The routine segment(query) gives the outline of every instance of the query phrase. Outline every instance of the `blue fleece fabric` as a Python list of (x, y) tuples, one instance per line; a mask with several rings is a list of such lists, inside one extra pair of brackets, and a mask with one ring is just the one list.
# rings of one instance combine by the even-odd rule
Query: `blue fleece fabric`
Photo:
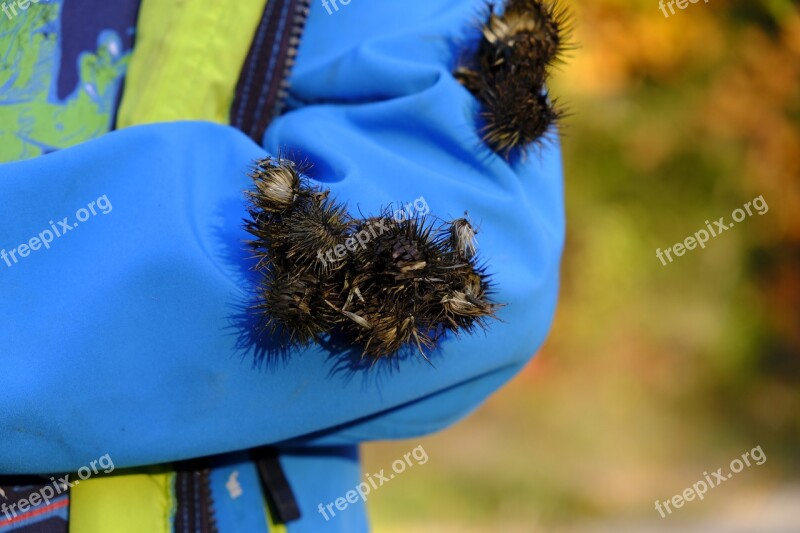
[[(408, 0), (402, 3), (355, 1), (331, 15), (314, 4), (293, 75), (292, 101), (299, 107), (273, 122), (263, 141), (270, 154), (285, 146), (316, 163), (310, 174), (364, 215), (375, 214), (387, 203), (423, 198), (433, 214), (446, 219), (468, 214), (479, 227), (479, 252), (494, 275), (497, 301), (507, 303), (487, 334), (446, 338), (430, 356), (434, 366), (410, 354), (395, 368), (348, 371), (346, 363), (319, 346), (269, 359), (256, 369), (243, 309), (254, 281), (241, 222), (246, 215), (243, 191), (251, 184), (245, 174), (252, 160), (268, 153), (231, 127), (194, 122), (150, 125), (119, 131), (82, 145), (32, 160), (0, 165), (0, 284), (0, 474), (71, 471), (108, 452), (120, 468), (222, 453), (285, 440), (328, 445), (419, 435), (439, 430), (470, 411), (522, 367), (544, 341), (554, 312), (564, 229), (560, 153), (553, 144), (509, 164), (484, 147), (476, 130), (477, 101), (451, 77), (459, 31), (474, 22), (476, 10), (470, 2)], [(314, 489), (313, 477), (296, 474), (304, 503), (304, 522), (324, 496)]]
[[(350, 533), (361, 533), (369, 530), (366, 516), (365, 501), (356, 497), (352, 492), (362, 480), (357, 448), (353, 446), (325, 447), (306, 446), (296, 448), (288, 447), (281, 450), (280, 462), (292, 487), (302, 514), (300, 519), (287, 524), (288, 533), (316, 533), (320, 531), (338, 531)], [(365, 490), (365, 498), (369, 499), (371, 495)], [(350, 500), (341, 501), (341, 498), (347, 498), (349, 493)], [(318, 511), (321, 504), (324, 512)], [(339, 507), (335, 506), (338, 499)]]
[[(288, 533), (315, 533), (319, 531), (341, 531), (349, 533), (368, 531), (364, 498), (356, 497), (355, 489), (362, 481), (357, 446), (307, 446), (286, 446), (281, 448), (280, 462), (302, 514), (301, 518), (287, 523)], [(215, 522), (220, 533), (266, 533), (268, 529), (265, 507), (257, 467), (246, 452), (238, 452), (214, 458), (210, 474)], [(361, 489), (365, 498), (369, 499), (372, 488), (368, 486)], [(349, 496), (350, 501), (343, 500)]]
[(238, 452), (222, 456), (215, 457), (210, 470), (210, 481), (215, 523), (220, 533), (236, 532), (265, 533), (269, 531), (266, 507), (257, 466), (250, 458), (248, 452)]

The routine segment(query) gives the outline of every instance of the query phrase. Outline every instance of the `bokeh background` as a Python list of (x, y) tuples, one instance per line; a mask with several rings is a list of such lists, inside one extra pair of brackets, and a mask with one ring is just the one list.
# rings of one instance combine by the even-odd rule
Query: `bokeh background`
[[(371, 519), (376, 532), (571, 531), (641, 531), (800, 532), (800, 7), (790, 0), (712, 0), (696, 3), (666, 19), (655, 0), (571, 0), (565, 3), (575, 14), (575, 40), (581, 44), (555, 76), (550, 91), (572, 109), (563, 132), (568, 224), (561, 299), (551, 337), (523, 373), (463, 422), (433, 437), (403, 441), (365, 445), (365, 470), (373, 473), (422, 443), (430, 461), (410, 469), (369, 497)], [(654, 500), (667, 500), (711, 472), (759, 445), (768, 458), (663, 519), (654, 508)], [(770, 208), (766, 215), (755, 215), (665, 267), (654, 255), (691, 234), (761, 194)]]

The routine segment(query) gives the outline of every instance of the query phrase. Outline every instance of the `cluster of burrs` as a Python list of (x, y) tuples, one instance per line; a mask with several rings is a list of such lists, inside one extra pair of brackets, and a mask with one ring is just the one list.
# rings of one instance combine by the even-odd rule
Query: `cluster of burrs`
[(509, 0), (502, 14), (496, 14), (491, 4), (482, 26), (477, 50), (467, 63), (455, 70), (455, 77), (482, 103), (483, 140), (496, 152), (507, 158), (517, 148), (524, 152), (527, 147), (543, 138), (563, 115), (563, 110), (548, 97), (546, 83), (552, 66), (557, 63), (562, 52), (572, 47), (565, 39), (570, 30), (569, 13), (555, 0)]
[(248, 192), (250, 217), (245, 228), (256, 238), (249, 243), (258, 260), (256, 268), (264, 274), (255, 309), (263, 319), (262, 327), (282, 339), (283, 347), (304, 346), (330, 335), (343, 340), (345, 345), (359, 348), (363, 357), (377, 359), (390, 356), (407, 346), (416, 347), (424, 356), (446, 332), (470, 332), (484, 327), (499, 306), (490, 300), (490, 284), (484, 269), (477, 264), (474, 229), (465, 217), (446, 224), (424, 216), (397, 217), (386, 207), (381, 216), (361, 219), (351, 217), (346, 208), (331, 197), (328, 190), (313, 186), (304, 175), (306, 168), (280, 156), (257, 161), (250, 174), (256, 187)]

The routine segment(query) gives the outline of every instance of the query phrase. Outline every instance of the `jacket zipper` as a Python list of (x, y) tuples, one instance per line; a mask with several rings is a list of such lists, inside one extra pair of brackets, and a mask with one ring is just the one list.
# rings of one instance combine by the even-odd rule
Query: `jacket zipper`
[(174, 533), (218, 533), (214, 513), (210, 482), (210, 472), (209, 468), (195, 469), (177, 469), (175, 481), (175, 491), (177, 503), (177, 508), (174, 521)]
[(310, 0), (268, 0), (238, 81), (230, 118), (231, 124), (241, 130), (260, 145), (264, 134), (271, 121), (286, 109), (290, 76), (301, 41), (302, 35), (310, 10)]

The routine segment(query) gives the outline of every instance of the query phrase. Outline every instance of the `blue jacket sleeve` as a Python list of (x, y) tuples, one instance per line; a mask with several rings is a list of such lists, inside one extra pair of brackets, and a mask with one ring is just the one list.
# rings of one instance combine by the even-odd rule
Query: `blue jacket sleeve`
[(278, 119), (268, 131), (263, 144), (272, 154), (285, 145), (316, 163), (312, 173), (353, 209), (374, 215), (386, 203), (424, 198), (433, 215), (452, 219), (467, 211), (480, 228), (479, 249), (495, 279), (496, 300), (507, 304), (488, 334), (445, 338), (432, 355), (433, 367), (420, 358), (406, 358), (395, 372), (338, 373), (336, 361), (316, 345), (272, 364), (253, 369), (253, 348), (242, 341), (241, 319), (253, 279), (242, 224), (248, 165), (266, 152), (232, 128), (200, 123), (177, 123), (136, 127), (30, 161), (0, 165), (0, 356), (4, 365), (0, 375), (0, 474), (68, 471), (108, 452), (120, 468), (224, 452), (290, 439), (323, 444), (410, 436), (437, 430), (468, 412), (512, 375), (532, 356), (544, 339), (553, 315), (564, 230), (560, 160), (557, 146), (548, 146), (526, 160), (509, 164), (481, 145), (474, 121), (478, 103), (452, 78), (449, 39), (473, 20), (474, 10), (457, 2), (413, 2), (395, 5), (350, 4), (333, 16), (314, 6), (295, 70), (292, 98), (306, 104)]

